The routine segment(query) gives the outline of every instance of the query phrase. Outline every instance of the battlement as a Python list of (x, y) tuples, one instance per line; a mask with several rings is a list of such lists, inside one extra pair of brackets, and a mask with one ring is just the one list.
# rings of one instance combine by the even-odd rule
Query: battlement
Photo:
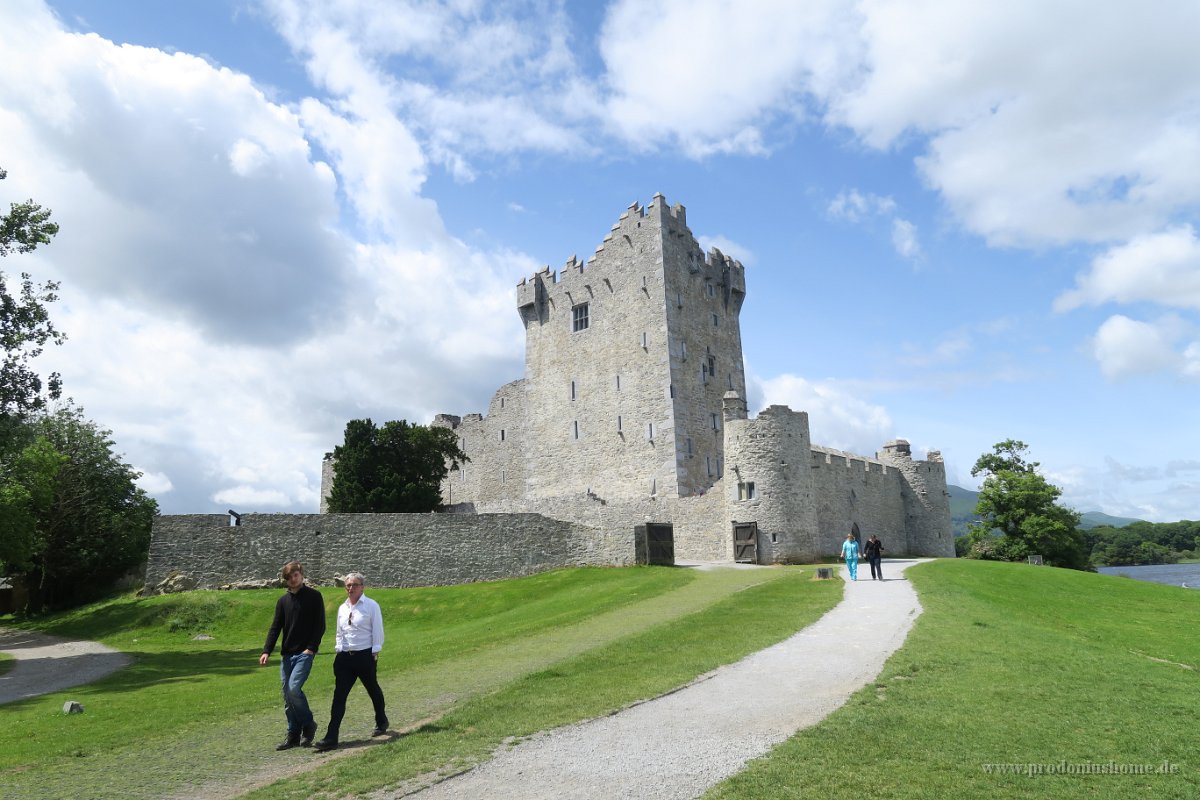
[[(737, 309), (746, 292), (744, 265), (714, 247), (705, 254), (686, 223), (686, 208), (680, 203), (670, 207), (662, 193), (656, 193), (648, 207), (634, 201), (622, 214), (585, 263), (573, 254), (558, 272), (547, 266), (517, 283), (517, 307), (524, 314), (528, 310), (542, 311), (543, 306), (553, 306), (560, 300), (572, 305), (587, 302), (603, 288), (609, 294), (615, 293), (617, 283), (635, 282), (637, 288), (649, 290), (650, 275), (632, 275), (627, 262), (637, 247), (636, 242), (645, 242), (648, 232), (663, 246), (681, 247), (685, 251), (688, 273), (706, 272), (709, 279), (724, 287), (728, 283), (727, 291), (738, 296)], [(593, 274), (590, 270), (603, 265), (607, 268)]]

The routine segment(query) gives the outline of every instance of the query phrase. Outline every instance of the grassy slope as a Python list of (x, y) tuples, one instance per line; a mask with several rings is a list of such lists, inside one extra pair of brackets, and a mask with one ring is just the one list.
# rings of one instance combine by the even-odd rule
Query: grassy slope
[[(513, 581), (438, 588), (370, 591), (384, 608), (389, 634), (379, 669), (395, 728), (449, 713), (398, 744), (364, 747), (371, 720), (364, 692), (353, 693), (343, 736), (350, 756), (322, 762), (309, 751), (273, 752), (272, 745), (282, 734), (277, 659), (265, 670), (255, 664), (277, 592), (197, 593), (148, 599), (122, 598), (73, 612), (38, 626), (57, 635), (94, 638), (135, 655), (136, 664), (96, 684), (6, 706), (0, 733), (0, 797), (157, 797), (198, 793), (228, 797), (294, 770), (319, 769), (262, 792), (265, 796), (308, 796), (352, 786), (361, 792), (447, 763), (485, 756), (503, 738), (605, 711), (684, 682), (700, 672), (788, 635), (837, 601), (839, 585), (810, 582), (799, 569), (695, 571), (645, 568), (621, 570), (565, 570)], [(332, 680), (330, 655), (321, 653), (307, 688), (320, 724), (326, 719)], [(55, 713), (66, 697), (82, 700), (89, 712), (72, 718)], [(744, 631), (746, 616), (763, 617), (762, 630)], [(330, 611), (344, 594), (323, 589)], [(193, 641), (196, 633), (212, 634), (213, 640)]]
[[(890, 659), (879, 679), (819, 726), (804, 731), (710, 793), (707, 798), (937, 798), (991, 796), (1029, 798), (1193, 798), (1200, 795), (1194, 737), (1200, 643), (1192, 633), (1200, 622), (1200, 592), (1112, 577), (991, 562), (939, 561), (908, 570), (925, 610), (902, 649)], [(988, 775), (983, 764), (1108, 764), (1175, 764), (1179, 772), (1159, 775)]]

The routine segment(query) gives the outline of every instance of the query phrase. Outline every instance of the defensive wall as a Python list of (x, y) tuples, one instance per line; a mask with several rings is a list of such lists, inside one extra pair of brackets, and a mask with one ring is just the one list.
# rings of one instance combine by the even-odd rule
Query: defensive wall
[(304, 564), (307, 581), (317, 585), (332, 585), (335, 579), (351, 571), (363, 572), (372, 586), (396, 587), (442, 585), (517, 577), (560, 567), (577, 566), (622, 566), (636, 563), (635, 530), (602, 532), (590, 527), (532, 514), (245, 514), (235, 526), (228, 515), (172, 515), (155, 517), (145, 585), (152, 589), (175, 572), (194, 579), (197, 588), (209, 589), (276, 580), (283, 564), (294, 559)]

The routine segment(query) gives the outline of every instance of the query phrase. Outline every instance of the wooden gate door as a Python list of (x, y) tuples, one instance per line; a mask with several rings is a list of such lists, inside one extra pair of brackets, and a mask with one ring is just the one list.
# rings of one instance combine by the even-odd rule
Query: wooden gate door
[(758, 563), (758, 531), (756, 522), (742, 523), (733, 523), (734, 550), (734, 561), (740, 563)]
[(652, 565), (662, 565), (671, 566), (675, 565), (673, 545), (673, 526), (669, 524), (660, 524), (648, 523), (646, 526), (648, 563)]

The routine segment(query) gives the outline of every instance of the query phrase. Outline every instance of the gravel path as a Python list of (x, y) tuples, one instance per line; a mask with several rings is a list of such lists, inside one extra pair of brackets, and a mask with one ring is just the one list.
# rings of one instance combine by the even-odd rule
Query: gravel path
[(0, 705), (95, 681), (129, 664), (130, 657), (97, 642), (67, 640), (40, 633), (0, 627), (0, 650), (12, 656), (17, 661), (9, 671), (0, 676)]
[(883, 565), (886, 581), (871, 581), (864, 562), (858, 583), (847, 580), (844, 599), (817, 622), (780, 643), (706, 675), (682, 689), (608, 716), (538, 734), (471, 770), (412, 794), (383, 794), (387, 798), (414, 797), (424, 800), (485, 797), (495, 800), (568, 800), (631, 798), (642, 800), (683, 800), (697, 797), (800, 729), (818, 723), (879, 674), (886, 659), (902, 644), (921, 609), (914, 590), (901, 573), (916, 561), (888, 560)]

